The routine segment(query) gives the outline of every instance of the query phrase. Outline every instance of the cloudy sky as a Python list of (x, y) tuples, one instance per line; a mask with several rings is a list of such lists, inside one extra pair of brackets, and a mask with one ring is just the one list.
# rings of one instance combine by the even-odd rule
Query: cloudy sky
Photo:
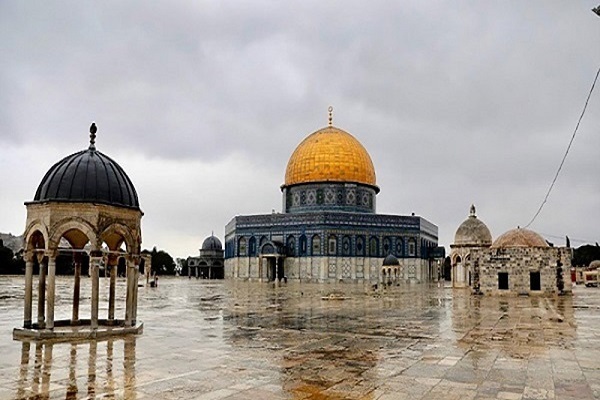
[[(600, 18), (590, 11), (599, 0), (429, 1), (191, 1), (121, 1), (86, 2), (2, 1), (0, 9), (0, 232), (23, 233), (26, 213), (23, 203), (32, 199), (42, 176), (56, 160), (88, 146), (88, 127), (93, 120), (99, 125), (97, 148), (120, 163), (135, 184), (143, 211), (143, 246), (156, 246), (178, 257), (194, 255), (211, 230), (222, 239), (225, 225), (234, 215), (281, 211), (281, 190), (288, 158), (302, 138), (327, 124), (327, 106), (334, 106), (334, 124), (356, 136), (371, 154), (377, 173), (379, 213), (420, 215), (439, 226), (440, 244), (448, 247), (473, 202), (495, 237), (512, 227), (527, 225), (540, 205), (569, 142), (600, 63)], [(574, 246), (600, 240), (600, 88), (596, 89), (550, 200), (531, 227), (560, 246), (568, 234)]]

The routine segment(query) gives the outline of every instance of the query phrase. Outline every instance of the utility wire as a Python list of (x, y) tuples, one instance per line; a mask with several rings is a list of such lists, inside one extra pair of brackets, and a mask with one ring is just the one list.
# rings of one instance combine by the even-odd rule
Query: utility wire
[(535, 220), (542, 210), (549, 197), (550, 194), (557, 180), (565, 161), (573, 142), (579, 127), (582, 119), (587, 109), (588, 103), (593, 91), (599, 75), (600, 75), (600, 67), (597, 72), (589, 93), (585, 102), (583, 110), (579, 118), (565, 153), (562, 159), (557, 171), (547, 192), (544, 199), (539, 207), (537, 211), (531, 220), (528, 224), (523, 227), (528, 228)]

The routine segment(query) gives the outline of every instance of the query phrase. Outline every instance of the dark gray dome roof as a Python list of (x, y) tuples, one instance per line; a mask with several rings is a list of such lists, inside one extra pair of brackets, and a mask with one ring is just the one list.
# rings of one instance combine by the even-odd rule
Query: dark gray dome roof
[(115, 161), (95, 149), (92, 142), (90, 148), (65, 157), (50, 168), (42, 180), (36, 192), (33, 203), (38, 202), (56, 201), (61, 202), (77, 202), (98, 203), (139, 209), (139, 205), (137, 193), (131, 181), (125, 172)]
[(388, 254), (390, 255), (386, 256), (383, 262), (383, 266), (396, 266), (400, 265), (399, 260), (392, 254)]
[(222, 244), (218, 238), (213, 235), (211, 235), (211, 236), (205, 239), (202, 245), (202, 250), (222, 250)]

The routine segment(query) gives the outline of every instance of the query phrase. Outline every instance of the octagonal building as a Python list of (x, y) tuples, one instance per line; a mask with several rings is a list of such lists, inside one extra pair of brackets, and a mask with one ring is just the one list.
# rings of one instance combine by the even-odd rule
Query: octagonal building
[(421, 216), (384, 215), (376, 213), (376, 197), (380, 190), (377, 185), (375, 168), (367, 150), (353, 135), (332, 125), (330, 113), (329, 125), (307, 136), (292, 153), (285, 172), (285, 182), (281, 187), (283, 204), (281, 213), (275, 213), (234, 217), (227, 225), (225, 231), (225, 278), (274, 281), (278, 280), (312, 282), (328, 282), (343, 281), (376, 283), (382, 281), (382, 266), (384, 258), (390, 254), (399, 259), (398, 280), (427, 281), (438, 277), (438, 227)]

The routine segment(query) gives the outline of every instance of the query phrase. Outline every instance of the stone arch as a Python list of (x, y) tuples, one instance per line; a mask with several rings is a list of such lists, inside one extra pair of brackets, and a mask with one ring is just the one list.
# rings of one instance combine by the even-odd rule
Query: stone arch
[[(52, 227), (50, 237), (47, 246), (50, 249), (58, 248), (60, 240), (68, 231), (79, 231), (92, 245), (92, 247), (98, 247), (98, 239), (94, 227), (88, 222), (80, 218), (67, 218), (69, 219), (64, 219), (58, 222)], [(77, 235), (70, 239), (73, 240), (77, 240), (79, 245), (84, 238), (78, 235)], [(83, 248), (84, 243), (80, 248)], [(69, 238), (66, 239), (71, 242)]]
[[(105, 242), (111, 251), (116, 251), (124, 241), (128, 253), (136, 254), (139, 253), (139, 241), (135, 240), (129, 229), (124, 224), (118, 223), (114, 223), (105, 228), (99, 236), (99, 240)], [(115, 238), (116, 235), (120, 236), (121, 240)]]
[(43, 251), (47, 249), (47, 237), (42, 230), (37, 229), (33, 229), (27, 233), (25, 240), (26, 251), (29, 252), (39, 251)]
[(455, 265), (462, 262), (462, 258), (460, 254), (456, 253), (452, 256), (452, 265)]
[[(46, 248), (47, 243), (49, 237), (47, 228), (40, 220), (35, 220), (27, 227), (24, 234), (26, 250), (40, 249)], [(42, 247), (40, 247), (40, 243), (44, 243)], [(36, 237), (34, 238), (34, 234)]]

